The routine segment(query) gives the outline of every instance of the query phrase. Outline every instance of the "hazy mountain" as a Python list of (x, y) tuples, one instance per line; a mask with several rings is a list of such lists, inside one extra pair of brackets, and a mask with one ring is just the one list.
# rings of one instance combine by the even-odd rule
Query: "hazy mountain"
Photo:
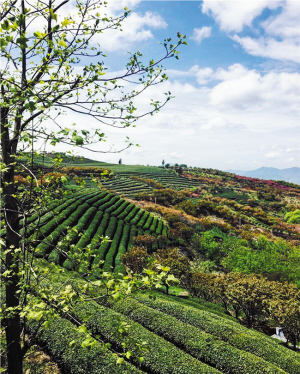
[(300, 167), (295, 167), (283, 169), (279, 169), (271, 167), (261, 167), (261, 168), (254, 170), (249, 171), (228, 169), (227, 171), (238, 175), (256, 178), (272, 180), (283, 180), (287, 182), (293, 183), (300, 184)]

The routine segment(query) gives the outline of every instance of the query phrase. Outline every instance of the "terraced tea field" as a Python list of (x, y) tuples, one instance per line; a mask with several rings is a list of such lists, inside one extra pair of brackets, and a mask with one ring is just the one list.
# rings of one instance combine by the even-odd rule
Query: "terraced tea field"
[(152, 173), (138, 172), (139, 171), (129, 172), (124, 172), (116, 174), (116, 177), (110, 180), (104, 181), (103, 180), (102, 184), (106, 189), (112, 190), (127, 197), (134, 197), (135, 194), (145, 192), (151, 193), (154, 189), (147, 184), (140, 181), (136, 181), (131, 177), (137, 176), (142, 179), (151, 179), (158, 183), (162, 184), (164, 188), (171, 188), (177, 190), (185, 189), (186, 188), (201, 187), (199, 181), (178, 176), (178, 175), (171, 171), (156, 168), (156, 170), (161, 170)]
[[(73, 269), (73, 262), (67, 255), (70, 248), (81, 250), (88, 248), (92, 242), (93, 252), (89, 258), (90, 266), (96, 272), (101, 269), (108, 271), (124, 272), (124, 268), (120, 261), (120, 257), (132, 246), (133, 238), (138, 235), (148, 234), (153, 236), (166, 235), (168, 227), (161, 219), (114, 194), (96, 189), (85, 189), (84, 192), (75, 193), (58, 202), (53, 202), (43, 214), (35, 214), (27, 220), (28, 225), (27, 236), (36, 243), (35, 256), (48, 259), (48, 261), (58, 264), (69, 270)], [(106, 236), (110, 241), (100, 239)]]
[[(51, 356), (63, 369), (63, 373), (77, 374), (82, 373), (143, 373), (166, 374), (215, 374), (219, 373), (238, 374), (300, 374), (300, 358), (299, 354), (284, 347), (279, 342), (256, 331), (238, 324), (235, 320), (212, 307), (207, 303), (203, 305), (193, 298), (187, 300), (172, 296), (168, 296), (156, 291), (154, 300), (146, 293), (138, 293), (112, 304), (101, 305), (93, 301), (78, 303), (72, 313), (75, 321), (83, 321), (97, 339), (93, 347), (88, 349), (81, 346), (85, 335), (78, 332), (71, 320), (62, 317), (53, 321), (47, 329), (42, 329), (37, 338), (37, 344), (46, 347)], [(130, 326), (126, 338), (130, 350), (132, 342), (143, 345), (147, 348), (141, 361), (136, 354), (128, 355), (123, 365), (117, 365), (115, 352), (122, 352), (124, 339), (118, 332), (116, 321)], [(59, 289), (66, 280), (66, 274), (57, 274), (55, 288)], [(74, 275), (73, 283), (83, 282)], [(30, 322), (30, 328), (34, 329), (37, 322)], [(51, 281), (45, 280), (44, 285)]]

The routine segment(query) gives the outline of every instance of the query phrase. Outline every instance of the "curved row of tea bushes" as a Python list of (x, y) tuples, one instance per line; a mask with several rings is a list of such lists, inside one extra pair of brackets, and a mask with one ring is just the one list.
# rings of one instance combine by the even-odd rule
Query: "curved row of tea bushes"
[[(45, 211), (41, 213), (40, 211), (39, 211), (35, 213), (31, 216), (27, 218), (27, 224), (31, 223), (36, 220), (39, 219), (41, 220), (37, 221), (40, 223), (46, 222), (46, 216), (44, 219), (44, 215), (47, 215), (47, 217), (53, 217), (53, 212), (56, 215), (79, 198), (79, 199), (82, 198), (82, 192), (78, 192), (78, 193), (73, 194), (66, 197), (60, 200), (56, 199), (49, 205)], [(85, 193), (89, 195), (89, 196), (96, 193), (94, 189), (93, 191), (88, 190), (90, 191)], [(43, 216), (43, 222), (40, 218)], [(19, 222), (21, 223), (24, 221), (22, 220)]]
[(109, 249), (105, 257), (105, 262), (103, 266), (103, 271), (109, 272), (113, 271), (114, 265), (114, 260), (117, 253), (120, 241), (122, 236), (123, 230), (123, 221), (119, 219), (117, 226), (117, 228)]
[(98, 191), (95, 196), (92, 197), (85, 202), (89, 204), (90, 205), (92, 205), (98, 201), (103, 199), (107, 194), (107, 192), (102, 192), (98, 193), (100, 192)]
[[(79, 220), (76, 226), (73, 227), (71, 231), (67, 233), (67, 234), (58, 244), (59, 248), (64, 250), (64, 251), (68, 252), (68, 248), (77, 241), (79, 236), (89, 224), (91, 222), (92, 218), (96, 214), (97, 210), (95, 207), (92, 207), (87, 210)], [(62, 266), (70, 271), (73, 267), (73, 262), (71, 259), (67, 258), (64, 262)]]
[(166, 298), (158, 296), (155, 300), (150, 300), (147, 295), (138, 294), (135, 298), (140, 302), (152, 308), (154, 308), (183, 322), (194, 326), (228, 343), (232, 346), (260, 357), (267, 361), (276, 365), (287, 372), (293, 374), (300, 373), (300, 356), (296, 353), (278, 345), (278, 343), (263, 335), (253, 330), (240, 325), (233, 321), (215, 315), (206, 311), (197, 310), (188, 306), (181, 305)]
[(33, 239), (37, 240), (43, 237), (47, 236), (58, 226), (72, 213), (77, 209), (79, 205), (84, 203), (87, 199), (89, 199), (91, 194), (86, 194), (88, 195), (82, 195), (72, 203), (67, 205), (61, 212), (44, 225), (35, 233)]
[(132, 221), (139, 211), (141, 209), (137, 206), (134, 206), (134, 207), (131, 211), (124, 219), (125, 222), (129, 222), (132, 223)]
[(109, 224), (110, 216), (106, 213), (104, 213), (100, 224), (97, 229), (97, 230), (92, 238), (92, 240), (91, 241), (96, 248), (100, 246), (101, 244), (101, 238), (105, 233), (105, 232), (107, 229)]
[[(38, 213), (35, 214), (35, 219), (30, 221), (31, 222), (28, 226), (27, 228), (26, 235), (29, 236), (33, 234), (37, 229), (37, 225), (39, 227), (44, 225), (48, 222), (54, 219), (61, 213), (71, 205), (78, 200), (71, 198), (73, 199), (68, 199), (65, 203), (58, 205), (56, 201), (53, 205), (51, 209), (49, 208), (50, 211), (44, 212), (42, 214)], [(20, 233), (23, 234), (25, 230), (21, 229)]]
[(98, 208), (105, 203), (109, 202), (114, 195), (107, 193), (104, 197), (93, 203), (93, 206), (97, 208)]
[(126, 254), (127, 243), (129, 243), (133, 241), (133, 237), (135, 234), (136, 230), (134, 226), (131, 226), (131, 228), (129, 224), (125, 225), (121, 239), (119, 246), (118, 252), (115, 259), (115, 263), (114, 272), (117, 273), (125, 273), (125, 268), (123, 264), (121, 262), (121, 257), (125, 252)]
[(144, 213), (140, 220), (137, 224), (137, 227), (143, 227), (148, 218), (150, 214), (149, 212), (145, 211), (144, 212)]
[(125, 268), (123, 264), (121, 262), (121, 257), (125, 252), (126, 254), (126, 249), (128, 245), (131, 238), (130, 232), (134, 230), (134, 226), (126, 225), (124, 227), (123, 232), (119, 246), (118, 253), (116, 254), (114, 272), (117, 273), (121, 273), (125, 274)]
[(118, 215), (118, 219), (125, 219), (129, 214), (135, 207), (135, 205), (131, 203), (130, 204), (126, 206), (125, 210), (120, 214)]
[(106, 203), (104, 204), (99, 206), (98, 209), (104, 211), (105, 211), (110, 207), (115, 204), (119, 199), (120, 201), (120, 196), (111, 195), (111, 199)]
[[(80, 333), (73, 324), (65, 319), (59, 318), (51, 323), (48, 329), (41, 329), (36, 338), (37, 342), (40, 346), (46, 346), (53, 360), (61, 366), (64, 373), (73, 374), (140, 374), (145, 373), (128, 362), (124, 362), (121, 366), (117, 364), (117, 356), (105, 347), (103, 343), (97, 342), (92, 348), (83, 348), (81, 345), (86, 335)], [(30, 327), (34, 330), (36, 324), (32, 323)]]
[(150, 214), (148, 217), (148, 218), (145, 224), (142, 226), (144, 230), (149, 230), (150, 227), (154, 219), (154, 218), (155, 217)]
[[(78, 206), (76, 210), (66, 219), (57, 227), (36, 247), (35, 254), (38, 257), (44, 257), (48, 252), (51, 247), (55, 244), (56, 244), (59, 239), (60, 235), (61, 235), (66, 231), (69, 226), (73, 226), (79, 219), (83, 214), (85, 211), (89, 209), (89, 205), (84, 203), (84, 204)], [(81, 203), (80, 201), (79, 204)]]
[(161, 235), (166, 236), (167, 236), (167, 232), (168, 228), (169, 227), (165, 226), (164, 225), (163, 230)]
[(107, 209), (106, 208), (106, 213), (111, 214), (115, 211), (122, 205), (124, 201), (121, 199), (120, 198), (117, 202)]
[(189, 324), (184, 323), (173, 317), (151, 308), (135, 300), (128, 298), (114, 305), (114, 309), (119, 312), (126, 315), (131, 319), (141, 324), (148, 329), (176, 345), (199, 360), (212, 366), (225, 373), (236, 374), (251, 374), (255, 373), (264, 374), (287, 373), (278, 367), (252, 354), (236, 348), (212, 335), (205, 332)]
[(228, 315), (224, 313), (224, 309), (221, 305), (212, 303), (201, 299), (196, 301), (194, 301), (190, 299), (181, 298), (181, 297), (172, 296), (171, 300), (168, 296), (160, 292), (159, 291), (158, 297), (165, 299), (172, 301), (172, 299), (177, 303), (185, 305), (197, 309), (211, 313), (234, 322), (236, 322), (236, 319), (232, 316)]
[[(96, 303), (89, 302), (76, 307), (76, 317), (80, 319), (84, 317), (89, 318), (87, 325), (95, 335), (99, 334), (103, 338), (116, 345), (118, 349), (122, 349), (122, 341), (116, 335), (118, 327), (115, 322), (119, 320), (130, 325), (128, 332), (128, 341), (135, 340), (141, 344), (145, 340), (148, 351), (143, 353), (144, 361), (141, 367), (145, 372), (153, 374), (216, 374), (221, 372), (202, 363), (196, 359), (162, 338), (149, 331), (141, 325), (130, 320), (124, 316), (108, 308), (100, 307)], [(137, 364), (135, 358), (131, 357), (132, 361)]]
[(157, 235), (161, 235), (163, 230), (163, 221), (160, 219), (158, 222), (158, 223), (157, 227), (155, 231)]
[(156, 232), (156, 228), (159, 222), (159, 221), (157, 217), (156, 216), (153, 220), (153, 221), (150, 227), (150, 232)]
[[(107, 252), (112, 242), (104, 240), (100, 246), (97, 252), (98, 252), (95, 258), (94, 259), (92, 266), (93, 273), (96, 275), (98, 274), (103, 260), (104, 260)], [(117, 224), (117, 219), (113, 216), (109, 221), (109, 223), (107, 228), (105, 232), (105, 237), (108, 237), (111, 241), (114, 236)]]
[(132, 220), (131, 219), (131, 224), (134, 225), (136, 225), (139, 221), (143, 215), (145, 211), (142, 209), (141, 208)]
[(126, 207), (130, 205), (130, 202), (128, 201), (122, 200), (121, 199), (122, 203), (115, 211), (111, 213), (112, 216), (117, 217), (121, 214), (123, 213), (126, 208)]
[[(41, 212), (39, 211), (33, 214), (29, 217), (26, 219), (26, 223), (29, 224), (38, 219), (39, 219), (39, 222), (41, 222), (41, 217), (45, 216), (43, 215), (48, 215), (50, 216), (52, 212), (51, 211), (64, 205), (67, 201), (74, 200), (71, 202), (75, 201), (75, 199), (65, 198), (62, 200), (55, 200), (46, 208), (48, 209)], [(24, 224), (23, 223), (23, 219), (20, 220), (20, 225)]]
[(78, 249), (82, 249), (88, 245), (92, 240), (93, 237), (96, 232), (96, 231), (99, 226), (99, 222), (102, 222), (103, 212), (98, 210), (95, 216), (92, 221), (88, 227), (84, 232), (80, 239), (76, 245), (76, 246)]

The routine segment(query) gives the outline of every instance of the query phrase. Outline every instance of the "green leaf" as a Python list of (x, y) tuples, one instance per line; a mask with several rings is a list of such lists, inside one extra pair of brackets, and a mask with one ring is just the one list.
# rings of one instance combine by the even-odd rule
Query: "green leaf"
[(132, 352), (128, 351), (127, 353), (126, 351), (125, 357), (128, 359), (130, 359), (131, 355), (132, 357)]
[(56, 22), (57, 20), (57, 14), (54, 13), (52, 8), (49, 9), (51, 19), (55, 20)]
[(119, 365), (123, 364), (125, 360), (124, 359), (124, 358), (119, 357), (117, 360), (117, 364)]
[(77, 135), (73, 135), (72, 138), (72, 139), (75, 143), (77, 145), (83, 145), (84, 143), (84, 141), (82, 137)]
[(79, 325), (78, 331), (81, 333), (87, 333), (87, 327), (85, 325), (81, 325), (80, 327)]
[(1, 25), (2, 29), (6, 31), (9, 30), (10, 27), (9, 22), (8, 20), (4, 20), (4, 21)]
[(70, 348), (71, 347), (76, 343), (76, 340), (72, 340), (69, 344)]

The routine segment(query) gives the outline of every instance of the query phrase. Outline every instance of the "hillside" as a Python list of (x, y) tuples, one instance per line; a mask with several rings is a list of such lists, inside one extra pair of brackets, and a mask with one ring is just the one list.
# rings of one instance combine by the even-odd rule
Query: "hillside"
[(226, 170), (229, 172), (234, 173), (238, 175), (250, 177), (255, 178), (275, 180), (280, 181), (280, 180), (300, 185), (300, 167), (295, 167), (284, 169), (279, 169), (271, 167), (262, 167), (255, 170), (248, 171), (240, 170)]
[[(92, 301), (77, 305), (73, 313), (76, 320), (85, 320), (87, 325), (99, 339), (90, 350), (81, 347), (84, 336), (77, 331), (72, 323), (65, 318), (57, 319), (37, 336), (37, 341), (40, 346), (47, 346), (47, 350), (56, 361), (60, 363), (64, 373), (158, 373), (176, 373), (180, 374), (193, 373), (291, 373), (300, 373), (300, 355), (282, 346), (278, 342), (256, 331), (242, 326), (229, 316), (224, 314), (212, 304), (199, 301), (191, 298), (187, 300), (155, 292), (155, 300), (151, 300), (147, 293), (134, 294), (130, 297), (113, 304), (99, 305)], [(125, 340), (116, 332), (116, 320), (130, 325), (125, 341), (130, 345), (133, 341), (146, 346), (142, 361), (133, 355), (120, 366), (116, 365), (116, 358), (112, 352), (122, 352), (121, 342)], [(53, 278), (46, 281), (59, 290), (63, 282), (70, 277), (70, 273), (61, 275), (57, 272)], [(73, 274), (70, 285), (82, 281)], [(109, 343), (110, 349), (104, 348), (104, 343)], [(32, 322), (31, 326), (32, 330), (36, 324)]]
[[(56, 319), (36, 336), (36, 344), (44, 349), (59, 366), (61, 373), (179, 373), (250, 373), (300, 373), (300, 354), (284, 347), (280, 341), (269, 338), (275, 331), (275, 325), (263, 310), (269, 307), (266, 300), (276, 294), (279, 299), (297, 293), (294, 284), (300, 286), (300, 234), (297, 211), (300, 207), (300, 187), (288, 183), (258, 180), (212, 169), (194, 168), (161, 168), (136, 165), (116, 165), (85, 159), (62, 159), (60, 165), (52, 166), (53, 158), (45, 155), (44, 160), (36, 160), (35, 171), (42, 183), (52, 183), (50, 178), (68, 176), (66, 184), (57, 183), (64, 193), (27, 217), (27, 230), (22, 233), (33, 245), (34, 265), (48, 274), (38, 288), (59, 296), (62, 287), (78, 289), (83, 285), (82, 275), (93, 285), (99, 285), (102, 275), (113, 273), (122, 280), (122, 275), (131, 274), (130, 270), (148, 267), (151, 273), (157, 263), (168, 267), (181, 284), (163, 283), (159, 290), (144, 288), (114, 303), (106, 298), (74, 303), (74, 309)], [(254, 301), (265, 305), (255, 310), (247, 320), (247, 307), (237, 307), (233, 299), (235, 289), (257, 287), (263, 298)], [(76, 328), (83, 321), (92, 334), (93, 347), (84, 348), (85, 337)], [(30, 181), (24, 170), (20, 169), (20, 174), (16, 179), (22, 191)], [(124, 340), (130, 352), (121, 365), (115, 364), (124, 350)], [(31, 321), (28, 328), (32, 332), (37, 326), (37, 321)], [(117, 330), (124, 324), (126, 332), (121, 334)], [(224, 283), (224, 295), (219, 292)], [(1, 236), (5, 238), (5, 231), (1, 229)], [(283, 328), (287, 337), (291, 333)], [(294, 345), (299, 341), (290, 339)]]

